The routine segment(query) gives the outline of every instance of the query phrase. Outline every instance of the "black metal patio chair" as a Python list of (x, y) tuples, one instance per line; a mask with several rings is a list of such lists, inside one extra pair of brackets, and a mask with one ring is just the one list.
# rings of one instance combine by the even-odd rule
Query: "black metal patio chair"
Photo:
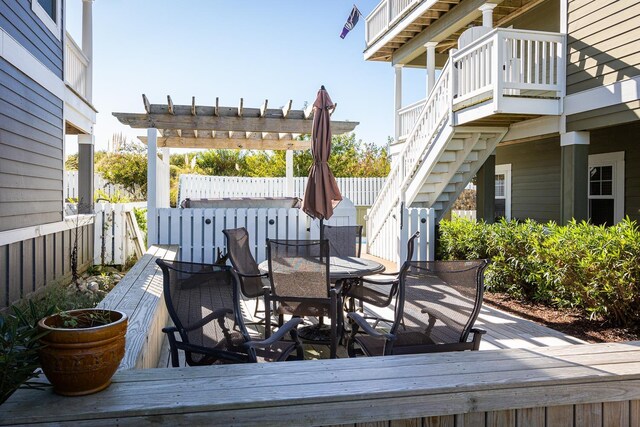
[[(352, 281), (345, 285), (343, 294), (346, 301), (348, 301), (347, 312), (355, 312), (355, 302), (359, 301), (359, 308), (363, 318), (373, 322), (372, 325), (375, 329), (380, 321), (390, 323), (394, 320), (384, 318), (379, 316), (364, 315), (364, 303), (380, 308), (388, 307), (393, 302), (398, 290), (400, 272), (382, 272), (372, 276), (368, 276), (356, 281)], [(415, 241), (421, 233), (417, 230), (409, 239), (407, 243), (407, 261), (411, 261), (413, 257), (415, 245)]]
[[(172, 366), (179, 367), (179, 351), (185, 351), (185, 363), (190, 366), (265, 361), (278, 361), (303, 358), (303, 348), (297, 336), (296, 328), (302, 319), (293, 319), (282, 326), (268, 338), (263, 340), (254, 340), (249, 336), (240, 311), (237, 278), (231, 267), (183, 262), (171, 262), (158, 259), (156, 263), (162, 268), (164, 298), (173, 326), (162, 328), (168, 338), (170, 346)], [(286, 334), (290, 334), (291, 341), (284, 341)]]
[(337, 226), (323, 225), (323, 237), (329, 241), (330, 252), (330, 256), (345, 257), (361, 257), (362, 237), (362, 231), (363, 227), (361, 225), (349, 226)]
[(328, 341), (321, 343), (330, 345), (330, 358), (336, 358), (338, 339), (342, 332), (341, 291), (341, 287), (339, 283), (334, 286), (330, 285), (329, 266), (329, 250), (327, 241), (310, 240), (268, 240), (268, 254), (269, 276), (271, 283), (271, 292), (265, 295), (266, 319), (266, 328), (268, 332), (271, 319), (271, 302), (275, 303), (275, 310), (279, 317), (279, 323), (283, 323), (283, 315), (289, 315), (295, 317), (313, 316), (317, 317), (328, 316), (331, 322)]
[[(229, 259), (239, 278), (241, 293), (248, 298), (256, 299), (254, 317), (258, 317), (259, 309), (259, 302), (264, 296), (267, 290), (270, 286), (270, 282), (268, 278), (268, 273), (261, 273), (257, 263), (251, 252), (249, 244), (250, 243), (249, 234), (246, 228), (242, 227), (234, 229), (224, 229), (223, 233), (226, 239), (227, 252)], [(257, 322), (250, 322), (247, 324), (263, 324), (264, 320), (262, 319)]]
[(360, 354), (372, 356), (470, 350), (478, 350), (484, 330), (472, 328), (481, 308), (483, 295), (483, 274), (487, 263), (486, 259), (472, 261), (407, 261), (401, 270), (394, 308), (394, 320), (389, 329), (373, 328), (359, 313), (348, 313), (348, 317), (352, 320), (352, 330), (347, 345), (350, 358)]

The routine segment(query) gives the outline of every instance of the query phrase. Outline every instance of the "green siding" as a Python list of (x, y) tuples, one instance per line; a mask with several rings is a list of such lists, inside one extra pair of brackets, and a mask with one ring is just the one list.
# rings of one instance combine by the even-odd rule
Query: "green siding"
[(505, 164), (511, 164), (511, 215), (513, 219), (520, 219), (531, 218), (541, 222), (554, 221), (559, 222), (560, 218), (560, 149), (559, 138), (498, 147), (496, 151), (496, 165)]
[(640, 55), (637, 50), (640, 39), (640, 0), (621, 0), (613, 2), (602, 0), (587, 1), (581, 0), (568, 1), (567, 76), (567, 94), (572, 94), (640, 75)]

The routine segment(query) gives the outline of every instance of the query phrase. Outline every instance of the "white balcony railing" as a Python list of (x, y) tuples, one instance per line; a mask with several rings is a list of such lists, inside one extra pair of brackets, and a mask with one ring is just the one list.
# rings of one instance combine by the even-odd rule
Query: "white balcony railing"
[(500, 103), (504, 97), (518, 97), (532, 99), (559, 99), (564, 96), (565, 80), (565, 65), (564, 42), (565, 38), (562, 34), (522, 30), (496, 29), (451, 55), (454, 100), (452, 106), (455, 111), (493, 98), (497, 110), (501, 110)]
[(414, 5), (423, 0), (384, 0), (366, 17), (365, 28), (365, 35), (367, 46), (390, 28), (389, 27), (402, 17), (404, 13)]
[(82, 50), (68, 33), (66, 33), (65, 44), (64, 81), (79, 95), (86, 99), (87, 97), (87, 76), (89, 64), (89, 59), (83, 54)]
[(419, 116), (422, 111), (426, 102), (426, 99), (422, 99), (401, 109), (397, 111), (398, 117), (399, 135), (398, 140), (405, 140), (415, 125)]

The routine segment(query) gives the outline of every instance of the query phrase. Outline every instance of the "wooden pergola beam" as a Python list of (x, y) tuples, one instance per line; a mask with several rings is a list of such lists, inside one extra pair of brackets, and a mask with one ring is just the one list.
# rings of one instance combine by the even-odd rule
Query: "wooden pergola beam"
[[(191, 148), (214, 149), (235, 149), (258, 150), (306, 150), (310, 149), (310, 140), (302, 141), (295, 139), (277, 139), (264, 139), (242, 138), (234, 136), (225, 138), (200, 138), (178, 137), (157, 137), (157, 148)], [(147, 137), (138, 137), (145, 144), (147, 144)]]
[[(203, 115), (199, 114), (195, 116), (177, 114), (177, 105), (175, 114), (112, 113), (120, 122), (133, 128), (142, 129), (152, 128), (165, 129), (198, 130), (234, 131), (280, 133), (288, 133), (309, 134), (311, 130), (311, 120), (289, 118), (285, 121), (281, 118), (263, 117), (238, 117)], [(331, 121), (332, 133), (337, 135), (353, 131), (359, 123), (346, 121)]]

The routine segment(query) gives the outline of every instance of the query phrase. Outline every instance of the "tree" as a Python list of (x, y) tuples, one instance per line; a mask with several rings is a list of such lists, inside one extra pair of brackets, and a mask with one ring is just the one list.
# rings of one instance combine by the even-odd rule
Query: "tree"
[(205, 175), (230, 176), (242, 176), (241, 172), (245, 167), (244, 151), (236, 150), (220, 149), (222, 150), (210, 150), (200, 153), (197, 158), (196, 164), (202, 171)]
[(108, 183), (121, 185), (128, 191), (132, 193), (139, 191), (146, 197), (147, 191), (147, 157), (143, 154), (127, 152), (121, 153), (105, 153), (100, 160), (96, 162), (95, 168), (103, 177)]

